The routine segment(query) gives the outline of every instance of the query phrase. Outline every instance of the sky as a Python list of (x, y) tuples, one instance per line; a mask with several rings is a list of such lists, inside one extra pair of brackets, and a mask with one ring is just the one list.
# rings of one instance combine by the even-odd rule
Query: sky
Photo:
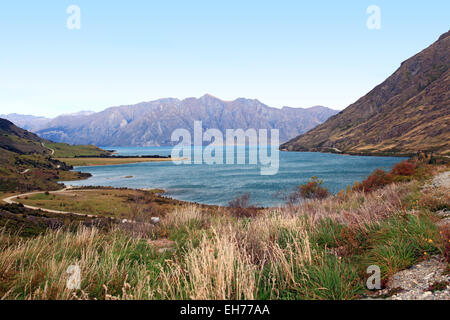
[[(403, 61), (432, 44), (443, 33), (449, 30), (450, 14), (450, 0), (411, 1), (399, 0), (287, 1), (217, 0), (201, 1), (151, 1), (56, 0), (28, 1), (1, 1), (0, 8), (0, 114), (17, 113), (53, 117), (60, 114), (88, 110), (99, 111), (112, 106), (133, 104), (168, 97), (180, 98), (199, 97), (208, 93), (225, 100), (231, 100), (241, 97), (256, 99), (272, 107), (306, 107), (321, 105), (336, 109), (343, 109), (368, 92), (394, 72)], [(69, 29), (66, 21), (74, 16), (66, 11), (73, 4), (80, 9), (80, 29)], [(368, 7), (374, 5), (380, 9), (380, 29), (368, 29), (367, 20), (374, 21), (373, 11), (367, 12)]]

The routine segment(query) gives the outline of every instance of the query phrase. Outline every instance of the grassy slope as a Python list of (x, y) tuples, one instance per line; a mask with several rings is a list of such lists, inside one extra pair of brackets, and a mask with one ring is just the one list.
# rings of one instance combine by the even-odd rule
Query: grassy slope
[(93, 166), (112, 165), (116, 165), (132, 163), (148, 162), (171, 161), (173, 160), (169, 158), (142, 158), (138, 157), (134, 158), (116, 158), (112, 157), (108, 158), (86, 158), (56, 158), (60, 161), (64, 162), (69, 165), (74, 166)]
[(72, 145), (61, 143), (47, 142), (49, 143), (45, 143), (45, 146), (54, 150), (55, 150), (53, 157), (58, 158), (73, 158), (77, 156), (102, 156), (109, 155), (112, 153), (92, 145)]
[(51, 159), (47, 155), (35, 154), (20, 154), (8, 151), (0, 148), (0, 191), (25, 192), (35, 190), (57, 190), (63, 187), (57, 181), (65, 181), (83, 179), (90, 175), (69, 171), (70, 167), (67, 167), (64, 163)]
[[(80, 298), (161, 299), (353, 299), (365, 293), (366, 267), (375, 264), (381, 267), (383, 279), (435, 253), (448, 254), (448, 230), (438, 230), (433, 221), (437, 219), (433, 212), (450, 206), (448, 190), (436, 189), (422, 189), (425, 179), (422, 170), (421, 179), (389, 185), (371, 193), (348, 191), (324, 200), (315, 200), (279, 209), (269, 209), (253, 217), (237, 218), (232, 211), (217, 209), (205, 215), (196, 205), (177, 207), (162, 217), (161, 224), (154, 228), (137, 233), (120, 225), (107, 231), (83, 227), (74, 232), (64, 229), (48, 232), (21, 243), (21, 238), (7, 232), (0, 233), (0, 297), (24, 299), (64, 299), (73, 298), (72, 292), (65, 288), (66, 270), (69, 265), (79, 264), (82, 275), (81, 291), (74, 292)], [(174, 249), (159, 250), (154, 244), (157, 239)]]
[(73, 146), (61, 143), (55, 143), (43, 139), (32, 133), (18, 127), (9, 121), (0, 118), (0, 192), (11, 191), (52, 190), (56, 190), (63, 187), (57, 181), (65, 181), (83, 179), (90, 175), (70, 171), (71, 166), (52, 158), (55, 156), (64, 156), (68, 157), (81, 156), (92, 156), (109, 155), (109, 152), (93, 146)]

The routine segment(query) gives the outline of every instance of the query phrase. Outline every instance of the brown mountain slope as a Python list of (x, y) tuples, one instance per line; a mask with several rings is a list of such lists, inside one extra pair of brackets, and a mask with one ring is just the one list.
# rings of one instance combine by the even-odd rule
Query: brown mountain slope
[(443, 35), (431, 46), (402, 63), (399, 69), (380, 85), (338, 114), (330, 118), (323, 124), (281, 146), (281, 150), (298, 151), (340, 151), (348, 153), (413, 153), (419, 150), (435, 151), (442, 154), (450, 154), (450, 75), (449, 71), (450, 59), (450, 31)]
[(0, 149), (4, 149), (10, 151), (21, 154), (28, 154), (32, 153), (45, 154), (49, 150), (43, 146), (41, 142), (48, 142), (42, 139), (35, 134), (20, 128), (16, 126), (11, 122), (5, 119), (0, 118)]

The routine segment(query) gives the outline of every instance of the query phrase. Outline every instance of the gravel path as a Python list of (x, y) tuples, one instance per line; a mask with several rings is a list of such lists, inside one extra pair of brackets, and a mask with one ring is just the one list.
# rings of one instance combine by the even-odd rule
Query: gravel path
[[(29, 209), (36, 210), (40, 210), (45, 212), (61, 214), (70, 214), (87, 217), (97, 217), (94, 215), (84, 214), (82, 213), (70, 212), (48, 209), (28, 205), (24, 205), (24, 207)], [(38, 192), (33, 192), (17, 195), (12, 196), (2, 199), (5, 203), (12, 204), (17, 204), (20, 202), (14, 201), (19, 197), (23, 197), (44, 193), (43, 191), (36, 191)], [(53, 194), (61, 194), (65, 193), (69, 190), (71, 190), (71, 187), (68, 187), (61, 190), (55, 191), (51, 191), (48, 193)], [(83, 190), (72, 190), (75, 191), (85, 191)]]

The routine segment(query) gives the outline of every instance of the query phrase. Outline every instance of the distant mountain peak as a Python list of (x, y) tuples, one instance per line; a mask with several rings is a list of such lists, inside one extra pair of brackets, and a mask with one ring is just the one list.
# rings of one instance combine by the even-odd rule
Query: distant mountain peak
[(222, 100), (217, 97), (211, 94), (207, 93), (205, 94), (198, 99), (211, 99)]
[(224, 132), (228, 129), (279, 129), (281, 142), (286, 141), (310, 129), (323, 122), (338, 111), (326, 108), (321, 112), (309, 111), (301, 108), (281, 109), (270, 107), (255, 99), (238, 98), (232, 101), (224, 101), (210, 94), (206, 94), (199, 98), (187, 98), (183, 100), (167, 98), (125, 106), (120, 106), (108, 108), (100, 112), (82, 116), (76, 115), (66, 115), (55, 118), (41, 126), (36, 131), (40, 136), (53, 141), (74, 144), (87, 144), (115, 146), (149, 146), (172, 145), (171, 135), (174, 130), (180, 128), (191, 130), (195, 121), (200, 120), (206, 128), (216, 128)]
[(62, 114), (61, 116), (87, 116), (91, 115), (95, 113), (94, 111), (84, 110), (82, 111), (71, 113)]

